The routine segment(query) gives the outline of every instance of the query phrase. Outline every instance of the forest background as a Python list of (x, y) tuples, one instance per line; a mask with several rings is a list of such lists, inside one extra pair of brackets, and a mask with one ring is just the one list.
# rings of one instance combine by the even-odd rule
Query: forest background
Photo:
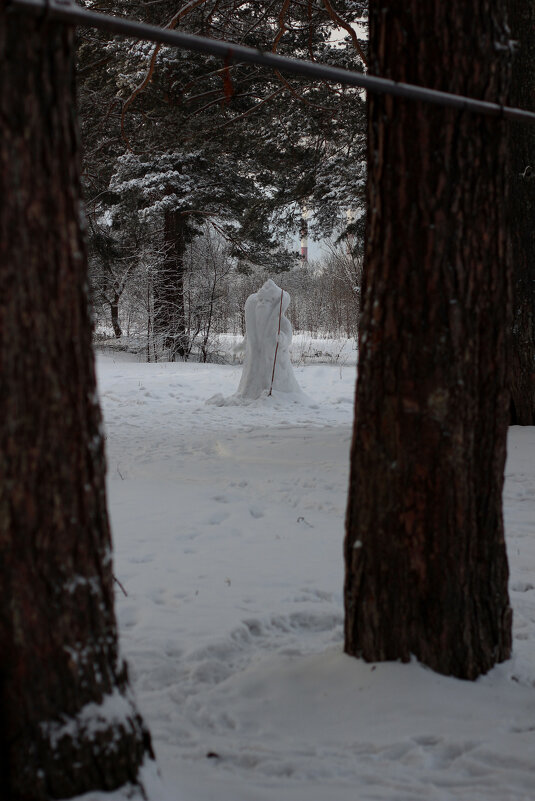
[[(84, 158), (83, 177), (89, 225), (90, 277), (97, 332), (101, 341), (111, 337), (150, 360), (185, 358), (215, 359), (220, 357), (214, 336), (223, 332), (244, 334), (244, 300), (271, 276), (293, 296), (289, 314), (294, 330), (348, 337), (356, 336), (362, 266), (365, 168), (365, 95), (359, 90), (282, 75), (251, 64), (222, 65), (218, 59), (144, 42), (125, 41), (97, 31), (80, 29), (78, 51), (79, 102)], [(180, 28), (189, 32), (359, 71), (365, 67), (366, 2), (292, 3), (193, 0), (178, 8), (171, 2), (110, 3), (87, 0), (87, 8)], [(295, 245), (300, 238), (305, 247), (308, 236), (327, 245), (311, 259)]]

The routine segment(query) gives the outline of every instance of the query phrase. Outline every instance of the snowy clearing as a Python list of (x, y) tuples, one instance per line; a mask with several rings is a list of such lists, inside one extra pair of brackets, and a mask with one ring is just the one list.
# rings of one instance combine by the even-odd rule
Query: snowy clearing
[[(311, 402), (291, 403), (269, 398), (241, 406), (215, 406), (204, 403), (213, 394), (231, 395), (239, 385), (240, 366), (136, 363), (123, 355), (98, 355), (99, 388), (105, 416), (109, 470), (108, 492), (115, 547), (115, 573), (129, 594), (126, 598), (117, 587), (117, 610), (123, 652), (129, 662), (134, 693), (152, 734), (163, 784), (147, 769), (151, 801), (444, 801), (533, 801), (535, 794), (535, 429), (510, 429), (505, 504), (515, 636), (513, 658), (473, 684), (439, 676), (415, 663), (370, 665), (342, 654), (343, 527), (347, 488), (355, 367), (330, 365), (297, 367), (296, 378)], [(84, 795), (85, 801), (120, 801), (124, 793)]]

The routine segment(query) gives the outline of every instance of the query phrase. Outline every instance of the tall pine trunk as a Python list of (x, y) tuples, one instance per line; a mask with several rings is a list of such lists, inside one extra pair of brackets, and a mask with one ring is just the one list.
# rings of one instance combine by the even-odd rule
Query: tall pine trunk
[[(513, 263), (513, 318), (510, 362), (511, 424), (535, 425), (535, 126), (512, 122), (510, 134), (511, 168), (511, 197), (510, 204)], [(512, 38), (516, 42), (513, 64), (511, 104), (535, 111), (535, 2), (531, 0), (509, 0), (509, 22)]]
[[(345, 546), (345, 652), (373, 661), (417, 658), (438, 672), (473, 679), (510, 655), (511, 617), (507, 590), (508, 572), (502, 517), (502, 493), (508, 414), (506, 335), (510, 320), (510, 268), (503, 210), (506, 202), (505, 126), (498, 120), (385, 97), (369, 96), (368, 210), (363, 309), (360, 332), (360, 354)], [(412, 0), (370, 1), (370, 62), (372, 74), (493, 101), (504, 101), (508, 82), (508, 48), (502, 0), (430, 0), (425, 4)]]
[(81, 209), (75, 112), (72, 30), (16, 14), (9, 14), (0, 6), (0, 370), (0, 582), (3, 591), (0, 612), (0, 794), (4, 801), (42, 801), (138, 783), (139, 764), (151, 753), (150, 738), (130, 696), (125, 666), (118, 653), (109, 528), (106, 507), (102, 425), (96, 394), (87, 293), (86, 255), (80, 229)]
[(112, 326), (114, 331), (115, 338), (122, 338), (122, 330), (120, 325), (119, 314), (119, 308), (120, 294), (114, 290), (112, 299), (110, 302), (110, 310)]
[(154, 332), (161, 342), (172, 361), (179, 357), (184, 358), (187, 352), (187, 342), (184, 303), (184, 269), (186, 242), (186, 230), (185, 217), (177, 210), (167, 210), (164, 215), (164, 260), (154, 280)]

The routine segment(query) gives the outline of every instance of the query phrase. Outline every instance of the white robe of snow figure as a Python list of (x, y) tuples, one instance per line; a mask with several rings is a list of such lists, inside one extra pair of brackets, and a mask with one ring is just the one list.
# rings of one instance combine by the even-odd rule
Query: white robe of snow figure
[(290, 296), (269, 278), (257, 292), (249, 296), (245, 304), (245, 322), (246, 326), (244, 367), (236, 396), (241, 398), (255, 400), (263, 394), (268, 394), (271, 388), (278, 393), (303, 394), (295, 378), (290, 360), (289, 348), (292, 340), (292, 327), (285, 315), (290, 303)]

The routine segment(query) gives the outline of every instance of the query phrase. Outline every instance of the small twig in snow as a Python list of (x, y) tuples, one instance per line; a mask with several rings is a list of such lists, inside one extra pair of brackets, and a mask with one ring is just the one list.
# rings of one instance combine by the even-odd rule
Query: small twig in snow
[(113, 579), (119, 586), (123, 593), (124, 593), (125, 597), (128, 597), (128, 594), (123, 585), (115, 575), (113, 575)]

